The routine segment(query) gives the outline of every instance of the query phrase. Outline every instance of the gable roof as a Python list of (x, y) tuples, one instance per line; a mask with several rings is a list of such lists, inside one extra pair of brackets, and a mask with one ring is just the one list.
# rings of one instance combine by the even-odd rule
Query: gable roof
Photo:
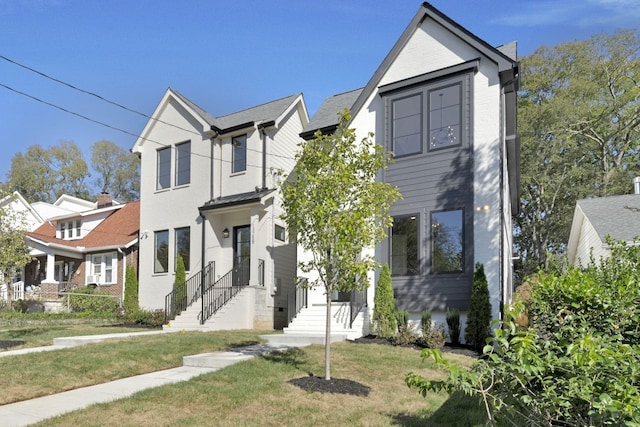
[(131, 150), (133, 152), (140, 152), (140, 148), (146, 139), (146, 135), (157, 118), (163, 106), (172, 98), (176, 100), (196, 118), (201, 121), (204, 132), (212, 131), (218, 134), (222, 134), (249, 127), (257, 126), (266, 127), (275, 125), (287, 111), (300, 101), (302, 112), (303, 127), (308, 122), (308, 116), (302, 93), (295, 94), (223, 116), (215, 117), (197, 105), (175, 89), (169, 87), (149, 120)]
[(607, 235), (616, 241), (622, 240), (630, 243), (635, 238), (640, 236), (640, 195), (631, 194), (631, 195), (612, 196), (579, 200), (576, 203), (576, 209), (580, 209), (585, 218), (589, 221), (597, 233), (601, 241), (604, 242)]
[[(311, 121), (315, 125), (308, 125), (300, 135), (304, 138), (310, 138), (317, 130), (321, 130), (320, 125), (328, 129), (337, 127), (338, 121), (337, 112), (344, 108), (350, 108), (353, 118), (360, 110), (366, 101), (377, 88), (380, 82), (407, 43), (425, 19), (430, 18), (441, 25), (457, 37), (473, 47), (483, 55), (497, 64), (499, 72), (507, 71), (520, 68), (515, 56), (515, 43), (510, 43), (497, 48), (493, 47), (454, 21), (427, 2), (424, 2), (416, 14), (363, 89), (359, 89), (359, 93), (355, 100), (349, 105), (343, 106), (338, 110), (334, 111), (333, 123), (323, 118), (328, 114), (322, 111), (323, 117), (316, 120), (315, 114)], [(330, 96), (323, 104), (332, 102)]]
[(332, 133), (336, 129), (338, 122), (338, 113), (345, 109), (350, 109), (363, 91), (363, 87), (351, 91), (331, 96), (325, 99), (311, 120), (303, 130), (300, 136), (305, 139), (310, 138), (319, 130), (323, 133)]
[(88, 253), (95, 249), (116, 248), (125, 248), (130, 246), (137, 241), (139, 228), (140, 206), (140, 201), (128, 203), (121, 208), (116, 210), (99, 224), (84, 237), (82, 239), (66, 240), (56, 238), (56, 229), (50, 222), (46, 222), (34, 231), (26, 234), (28, 239), (46, 246), (63, 246), (71, 249), (75, 248), (77, 252)]

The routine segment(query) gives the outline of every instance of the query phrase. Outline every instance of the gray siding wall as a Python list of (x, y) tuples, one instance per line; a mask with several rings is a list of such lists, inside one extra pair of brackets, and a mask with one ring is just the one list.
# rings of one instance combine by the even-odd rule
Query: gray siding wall
[[(469, 304), (474, 265), (473, 242), (473, 218), (474, 214), (473, 195), (473, 174), (472, 113), (471, 109), (472, 101), (471, 74), (467, 74), (454, 78), (464, 81), (463, 102), (463, 128), (461, 145), (432, 151), (428, 150), (426, 137), (427, 131), (423, 129), (423, 148), (422, 153), (397, 158), (384, 175), (385, 181), (399, 188), (404, 198), (391, 207), (392, 216), (414, 214), (418, 216), (420, 274), (408, 276), (393, 276), (392, 281), (397, 307), (413, 312), (425, 310), (443, 311), (449, 308), (467, 309)], [(463, 209), (464, 264), (462, 273), (433, 273), (431, 266), (431, 214), (438, 211)], [(391, 141), (389, 102), (396, 94), (385, 96), (386, 143), (389, 150)], [(389, 263), (390, 243), (388, 238), (381, 246), (382, 263)], [(406, 90), (422, 90), (414, 87)], [(435, 84), (431, 82), (424, 87)]]

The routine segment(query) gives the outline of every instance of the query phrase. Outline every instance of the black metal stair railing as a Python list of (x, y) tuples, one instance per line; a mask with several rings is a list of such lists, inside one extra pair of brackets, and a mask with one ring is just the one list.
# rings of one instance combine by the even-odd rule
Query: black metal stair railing
[[(243, 272), (242, 268), (234, 268), (212, 284), (205, 292), (203, 298), (201, 311), (198, 317), (200, 324), (204, 324), (208, 320), (248, 284), (248, 280), (242, 280), (237, 277), (234, 278), (234, 273)], [(234, 281), (238, 283), (234, 285)]]
[(361, 292), (357, 290), (352, 290), (350, 297), (350, 328), (352, 328), (354, 322), (361, 310), (366, 304), (367, 291), (365, 287)]
[(206, 282), (215, 276), (215, 262), (211, 261), (202, 269), (186, 280), (183, 284), (173, 288), (169, 294), (165, 296), (165, 323), (172, 320), (183, 311), (196, 302), (201, 296), (203, 287), (207, 290)]
[(287, 311), (287, 325), (289, 325), (293, 319), (298, 315), (303, 308), (307, 308), (308, 302), (308, 291), (307, 286), (297, 284), (295, 288), (290, 291), (287, 296), (287, 302), (288, 306)]

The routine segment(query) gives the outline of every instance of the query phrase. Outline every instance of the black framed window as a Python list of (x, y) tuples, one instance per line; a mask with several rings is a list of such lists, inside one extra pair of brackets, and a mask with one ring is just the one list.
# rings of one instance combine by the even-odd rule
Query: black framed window
[(168, 188), (171, 186), (171, 147), (165, 147), (157, 151), (157, 190), (160, 190)]
[(190, 176), (191, 144), (192, 143), (189, 141), (175, 145), (176, 152), (176, 161), (175, 159), (176, 167), (175, 165), (176, 170), (175, 183), (176, 186), (185, 185), (190, 183)]
[(247, 150), (247, 135), (243, 135), (232, 138), (232, 173), (241, 172), (246, 170)]
[(392, 275), (414, 275), (419, 274), (419, 221), (417, 213), (412, 215), (396, 216), (393, 217), (393, 224), (390, 235), (390, 263)]
[(461, 141), (462, 105), (462, 83), (458, 83), (451, 85), (429, 90), (429, 150), (444, 148), (460, 145)]
[(168, 255), (169, 244), (169, 230), (163, 230), (161, 231), (156, 231), (154, 234), (154, 273), (167, 273), (168, 271), (169, 253)]
[(275, 227), (275, 239), (279, 240), (284, 242), (286, 239), (286, 233), (285, 228), (281, 226), (276, 224)]
[(464, 271), (464, 226), (463, 228), (464, 215), (463, 210), (454, 210), (435, 212), (431, 213), (431, 222), (432, 264), (432, 269), (434, 273), (447, 273), (460, 272)]
[(422, 151), (422, 93), (392, 100), (392, 151), (396, 157), (423, 152)]
[(179, 254), (182, 258), (186, 272), (190, 270), (190, 227), (184, 227), (175, 229), (175, 255), (174, 272), (177, 265), (177, 258)]

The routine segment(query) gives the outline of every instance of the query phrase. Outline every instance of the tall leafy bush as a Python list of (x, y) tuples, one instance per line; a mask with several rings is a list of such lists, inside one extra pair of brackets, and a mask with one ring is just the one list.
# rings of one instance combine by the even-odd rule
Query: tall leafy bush
[(486, 341), (486, 338), (490, 336), (491, 311), (491, 305), (489, 295), (488, 285), (483, 264), (476, 263), (473, 279), (470, 304), (465, 331), (465, 339), (466, 343), (474, 348), (478, 351), (482, 351)]
[(134, 313), (139, 309), (138, 302), (138, 282), (135, 269), (132, 264), (127, 264), (126, 268), (125, 283), (124, 308), (126, 314), (130, 315)]
[(387, 338), (391, 337), (395, 334), (397, 326), (396, 319), (394, 314), (395, 306), (395, 301), (392, 287), (389, 267), (386, 263), (381, 269), (374, 298), (373, 323), (377, 335), (381, 337)]
[(445, 390), (449, 392), (461, 391), (482, 397), (491, 425), (565, 425), (569, 426), (640, 425), (640, 354), (640, 247), (611, 242), (612, 256), (600, 264), (593, 263), (586, 269), (568, 268), (556, 274), (538, 274), (531, 282), (531, 299), (527, 306), (530, 327), (520, 327), (514, 320), (526, 309), (522, 301), (506, 312), (506, 319), (495, 331), (495, 345), (484, 346), (484, 357), (469, 371), (443, 359), (439, 351), (423, 350), (423, 357), (432, 358), (451, 373), (445, 381), (430, 381), (410, 372), (405, 379), (408, 385), (418, 387), (423, 394), (429, 391)]

